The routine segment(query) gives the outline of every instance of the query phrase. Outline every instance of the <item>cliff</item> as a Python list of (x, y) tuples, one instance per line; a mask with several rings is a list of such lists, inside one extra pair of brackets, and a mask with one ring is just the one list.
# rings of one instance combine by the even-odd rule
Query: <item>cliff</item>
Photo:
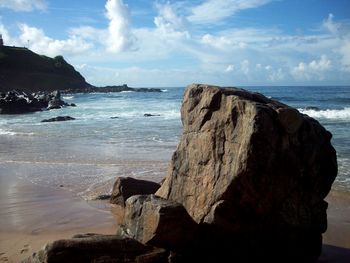
[(85, 81), (84, 77), (78, 72), (70, 64), (66, 62), (62, 56), (57, 56), (53, 58), (37, 54), (26, 48), (5, 46), (0, 46), (0, 91), (3, 92), (9, 91), (14, 89), (27, 90), (32, 92), (39, 91), (70, 90), (90, 88), (91, 85)]

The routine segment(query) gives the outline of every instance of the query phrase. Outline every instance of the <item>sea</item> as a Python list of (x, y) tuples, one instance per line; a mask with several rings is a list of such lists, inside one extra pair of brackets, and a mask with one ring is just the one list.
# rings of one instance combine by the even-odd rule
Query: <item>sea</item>
[[(11, 175), (41, 186), (66, 189), (89, 201), (99, 194), (104, 194), (111, 190), (105, 186), (110, 185), (118, 176), (129, 176), (160, 182), (165, 176), (172, 154), (175, 150), (182, 132), (180, 109), (185, 87), (162, 88), (162, 92), (127, 92), (115, 93), (63, 94), (63, 100), (69, 103), (75, 103), (78, 107), (66, 107), (61, 109), (16, 115), (0, 115), (0, 181), (2, 174)], [(248, 90), (261, 93), (268, 97), (296, 108), (302, 113), (314, 118), (333, 134), (332, 143), (337, 152), (338, 168), (338, 175), (333, 185), (334, 189), (350, 193), (350, 86), (287, 86), (275, 87), (255, 86), (253, 87), (240, 87)], [(40, 122), (43, 120), (57, 116), (71, 116), (77, 120), (62, 122)], [(144, 117), (144, 114), (151, 114), (155, 116)]]

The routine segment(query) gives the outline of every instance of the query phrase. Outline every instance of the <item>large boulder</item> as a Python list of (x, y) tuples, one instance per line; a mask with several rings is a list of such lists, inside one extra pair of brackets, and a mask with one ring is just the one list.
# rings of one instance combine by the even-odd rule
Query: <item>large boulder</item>
[(137, 179), (130, 177), (118, 177), (115, 182), (113, 188), (110, 200), (110, 203), (119, 205), (123, 207), (125, 206), (125, 201), (130, 197), (134, 195), (142, 195), (153, 194), (160, 188), (160, 184), (150, 181)]
[(205, 229), (202, 240), (211, 241), (213, 245), (225, 243), (227, 248), (236, 246), (235, 258), (254, 257), (259, 258), (263, 255), (269, 257), (273, 255), (277, 258), (283, 255), (284, 260), (295, 260), (312, 262), (320, 255), (322, 240), (321, 234), (327, 229), (327, 219), (326, 214), (327, 204), (324, 200), (337, 174), (337, 166), (336, 153), (330, 142), (331, 134), (315, 120), (300, 113), (295, 109), (259, 94), (235, 88), (221, 88), (212, 86), (193, 84), (188, 87), (185, 93), (181, 112), (183, 127), (183, 133), (177, 149), (173, 155), (167, 177), (156, 195), (182, 204), (193, 219)]
[(147, 246), (133, 239), (123, 237), (115, 235), (105, 235), (92, 234), (73, 237), (72, 239), (67, 239), (57, 240), (48, 244), (30, 257), (22, 261), (22, 263), (56, 263), (69, 262), (80, 263), (93, 262), (114, 263), (118, 262), (139, 263), (144, 263), (155, 262), (164, 263), (168, 262), (168, 252), (165, 250)]
[(197, 229), (197, 225), (189, 215), (185, 209), (181, 204), (151, 195), (136, 195), (129, 198), (126, 202), (124, 223), (120, 228), (120, 234), (133, 238), (145, 244), (177, 251), (183, 251), (187, 249), (188, 245), (192, 243)]

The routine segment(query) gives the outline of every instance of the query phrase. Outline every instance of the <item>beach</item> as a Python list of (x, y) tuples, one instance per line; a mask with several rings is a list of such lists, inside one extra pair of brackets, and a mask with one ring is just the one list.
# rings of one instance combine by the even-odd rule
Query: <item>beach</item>
[[(54, 189), (40, 186), (13, 176), (1, 177), (0, 222), (0, 262), (19, 262), (38, 250), (47, 243), (59, 239), (71, 238), (74, 234), (87, 233), (115, 234), (118, 221), (118, 209), (112, 206), (106, 201), (86, 201), (63, 188)], [(321, 259), (325, 261), (320, 262), (342, 262), (336, 260), (350, 253), (350, 194), (335, 191), (331, 191), (326, 199), (329, 204), (328, 213), (328, 229), (323, 236), (324, 250)], [(105, 184), (106, 188), (112, 187), (112, 182)]]
[[(108, 201), (92, 201), (100, 195), (110, 193), (116, 177), (126, 176), (159, 182), (165, 177), (168, 165), (180, 139), (181, 129), (180, 107), (184, 88), (173, 88), (161, 93), (146, 93), (73, 94), (65, 96), (65, 100), (76, 103), (77, 107), (29, 114), (0, 116), (0, 262), (16, 262), (27, 257), (50, 241), (62, 238), (69, 238), (78, 233), (90, 233), (115, 234), (119, 216)], [(305, 87), (275, 88), (256, 87), (251, 90), (262, 92), (266, 95), (295, 107), (304, 113), (319, 120), (333, 135), (332, 143), (337, 151), (339, 172), (332, 189), (326, 200), (329, 204), (328, 209), (328, 231), (323, 235), (324, 251), (320, 262), (343, 262), (341, 261), (329, 261), (343, 256), (350, 251), (350, 185), (349, 172), (350, 162), (349, 135), (350, 117), (346, 102), (341, 105), (341, 100), (348, 95), (347, 89), (339, 89), (335, 87), (331, 97), (329, 90), (321, 87), (310, 90)], [(41, 120), (53, 117), (59, 115), (70, 115), (77, 120), (62, 123), (41, 123)], [(160, 116), (145, 117), (146, 112)], [(306, 108), (315, 105), (319, 106), (319, 110)]]

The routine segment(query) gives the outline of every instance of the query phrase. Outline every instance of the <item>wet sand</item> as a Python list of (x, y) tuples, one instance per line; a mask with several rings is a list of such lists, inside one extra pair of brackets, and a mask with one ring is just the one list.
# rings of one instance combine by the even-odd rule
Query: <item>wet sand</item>
[(328, 227), (326, 233), (323, 234), (323, 249), (321, 257), (319, 259), (319, 263), (350, 263), (350, 194), (338, 191), (332, 190), (329, 194), (326, 199), (329, 205), (327, 211)]
[[(19, 178), (13, 174), (10, 176), (0, 175), (0, 262), (18, 262), (27, 257), (51, 241), (63, 238), (69, 238), (78, 233), (95, 233), (108, 234), (115, 233), (117, 226), (117, 216), (111, 212), (113, 208), (105, 201), (86, 202), (63, 187), (51, 188), (36, 185), (24, 179)], [(350, 194), (332, 191), (326, 199), (329, 203), (328, 213), (328, 230), (323, 236), (323, 254), (318, 262), (322, 263), (331, 262), (346, 263), (350, 256)]]
[(28, 181), (19, 178), (12, 174), (11, 176), (1, 175), (0, 180), (0, 262), (18, 262), (30, 255), (51, 241), (62, 238), (69, 238), (75, 234), (92, 232), (95, 233), (108, 234), (115, 233), (116, 229), (116, 221), (110, 210), (108, 202), (86, 202), (64, 188), (51, 188), (35, 185)]

